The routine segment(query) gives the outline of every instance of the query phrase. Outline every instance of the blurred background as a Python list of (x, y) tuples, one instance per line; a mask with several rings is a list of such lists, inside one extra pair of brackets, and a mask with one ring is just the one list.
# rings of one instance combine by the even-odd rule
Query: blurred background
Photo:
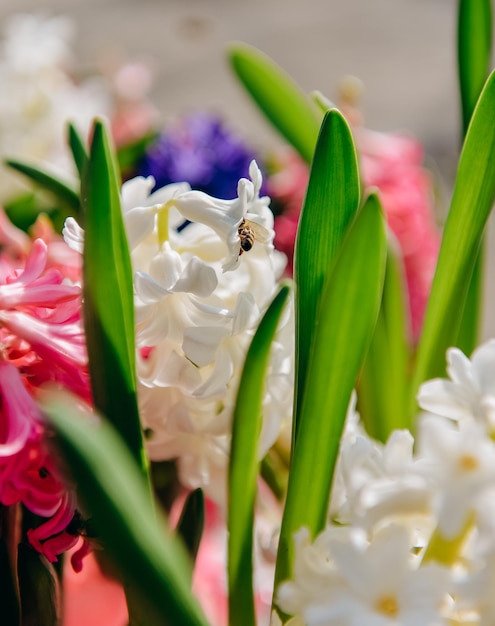
[(268, 145), (275, 137), (252, 106), (233, 77), (226, 61), (225, 51), (231, 41), (242, 41), (256, 46), (274, 59), (307, 91), (318, 89), (330, 97), (335, 93), (342, 77), (349, 74), (359, 77), (365, 85), (362, 106), (368, 127), (380, 130), (407, 129), (419, 138), (447, 174), (457, 147), (459, 110), (456, 77), (455, 31), (457, 2), (450, 0), (238, 0), (62, 0), (41, 3), (37, 0), (0, 0), (1, 20), (14, 12), (41, 11), (48, 15), (63, 14), (73, 18), (76, 28), (74, 48), (79, 66), (90, 71), (105, 60), (144, 59), (151, 63), (154, 74), (152, 98), (163, 116), (200, 108), (218, 111), (229, 118), (257, 144)]
[[(279, 0), (86, 0), (54, 0), (42, 3), (37, 0), (0, 0), (0, 27), (12, 13), (40, 11), (47, 15), (65, 15), (73, 20), (75, 31), (73, 47), (76, 65), (82, 75), (105, 71), (129, 61), (144, 61), (151, 71), (149, 98), (162, 120), (191, 111), (206, 110), (218, 113), (256, 149), (266, 150), (283, 144), (264, 121), (233, 76), (225, 57), (229, 42), (240, 41), (254, 45), (276, 60), (307, 92), (318, 89), (330, 98), (335, 98), (343, 76), (357, 76), (365, 85), (360, 105), (368, 128), (385, 131), (409, 131), (423, 143), (427, 155), (426, 162), (438, 175), (443, 204), (447, 204), (457, 161), (460, 135), (460, 122), (456, 62), (456, 21), (457, 3), (453, 0)], [(487, 309), (484, 335), (495, 335), (494, 306)], [(489, 271), (487, 279), (488, 300), (495, 303), (495, 272)], [(495, 244), (490, 248), (489, 267), (495, 266)]]

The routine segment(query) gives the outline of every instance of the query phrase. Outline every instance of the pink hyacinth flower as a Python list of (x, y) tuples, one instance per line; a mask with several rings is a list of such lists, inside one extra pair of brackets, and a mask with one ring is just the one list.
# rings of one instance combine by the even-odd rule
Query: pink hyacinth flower
[(399, 242), (403, 257), (408, 291), (412, 330), (412, 334), (415, 339), (419, 336), (436, 264), (440, 242), (440, 234), (433, 217), (433, 188), (431, 176), (422, 166), (423, 152), (421, 145), (414, 139), (406, 136), (373, 132), (362, 128), (355, 129), (356, 141), (359, 148), (364, 181), (366, 185), (378, 187), (389, 226)]
[[(49, 251), (55, 243), (37, 239), (32, 243), (5, 219), (5, 215), (0, 211), (0, 240), (4, 246), (0, 253), (0, 340), (2, 348), (0, 355), (0, 503), (6, 506), (22, 503), (29, 511), (45, 519), (34, 528), (28, 529), (28, 541), (51, 561), (80, 541), (77, 531), (72, 533), (69, 528), (77, 509), (74, 493), (64, 484), (55, 467), (52, 455), (44, 444), (45, 425), (35, 400), (39, 387), (47, 382), (72, 390), (85, 400), (91, 399), (83, 330), (81, 320), (81, 287), (68, 279), (64, 272), (67, 267), (75, 268), (70, 261), (71, 253), (66, 256), (61, 252), (57, 261), (49, 258)], [(89, 549), (84, 540), (79, 552), (74, 555), (75, 567), (80, 567), (82, 555)], [(49, 238), (49, 229), (45, 228), (43, 233)]]

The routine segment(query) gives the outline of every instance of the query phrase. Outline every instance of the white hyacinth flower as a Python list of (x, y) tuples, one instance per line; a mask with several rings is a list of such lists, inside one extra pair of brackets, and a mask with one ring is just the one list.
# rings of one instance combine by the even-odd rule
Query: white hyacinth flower
[(495, 551), (493, 550), (487, 554), (469, 571), (458, 572), (456, 584), (454, 591), (457, 601), (457, 609), (465, 614), (470, 615), (474, 623), (480, 626), (492, 626), (495, 622), (495, 596), (494, 592), (495, 584)]
[[(254, 161), (250, 168), (251, 180), (240, 179), (238, 199), (230, 201), (219, 200), (191, 190), (186, 183), (171, 184), (152, 192), (154, 178), (137, 177), (123, 184), (121, 192), (121, 205), (132, 259), (137, 330), (139, 397), (141, 417), (148, 434), (148, 452), (153, 460), (177, 459), (180, 482), (189, 487), (202, 487), (208, 495), (221, 504), (225, 501), (232, 418), (238, 385), (247, 349), (262, 314), (275, 294), (286, 260), (271, 244), (272, 229), (267, 243), (256, 243), (239, 264), (240, 248), (239, 225), (243, 219), (251, 220), (267, 230), (273, 227), (273, 216), (268, 207), (268, 198), (260, 198), (261, 174)], [(277, 438), (282, 426), (286, 428), (291, 416), (293, 380), (292, 307), (288, 307), (275, 343), (263, 403), (263, 423), (259, 441), (259, 456), (264, 455)], [(64, 235), (70, 246), (82, 251), (84, 243), (84, 233), (73, 220), (67, 220)], [(235, 276), (225, 271), (232, 260), (237, 269)], [(184, 227), (184, 219), (196, 221)]]
[(458, 348), (451, 348), (447, 351), (448, 373), (451, 380), (437, 379), (424, 383), (419, 390), (418, 403), (424, 409), (433, 413), (457, 420), (471, 417), (483, 422), (490, 431), (495, 430), (495, 340), (492, 339), (477, 349), (469, 360)]
[(483, 506), (483, 498), (493, 490), (495, 482), (495, 444), (488, 436), (482, 425), (472, 420), (462, 420), (458, 427), (444, 418), (428, 415), (420, 420), (417, 439), (418, 447), (415, 470), (428, 480), (434, 493), (434, 506), (438, 522), (438, 528), (446, 539), (453, 539), (461, 533), (470, 516)]
[(306, 626), (414, 626), (421, 624), (435, 626), (447, 623), (443, 615), (447, 595), (449, 576), (443, 568), (435, 565), (419, 566), (419, 560), (411, 555), (410, 542), (407, 530), (397, 525), (391, 525), (382, 529), (368, 542), (363, 534), (343, 529), (326, 529), (312, 544), (306, 535), (296, 534), (294, 580), (283, 583), (280, 588), (277, 600), (279, 606), (285, 613), (302, 615)]
[[(371, 529), (378, 523), (399, 517), (410, 519), (411, 525), (418, 525), (418, 519), (430, 516), (432, 507), (432, 492), (425, 477), (414, 471), (413, 448), (414, 440), (409, 432), (396, 430), (392, 432), (385, 446), (373, 441), (363, 434), (350, 441), (343, 440), (337, 468), (341, 486), (340, 505), (338, 511), (333, 506), (333, 516), (341, 522), (352, 523), (362, 528)], [(417, 538), (417, 545), (422, 545), (426, 539), (424, 535)], [(432, 529), (424, 528), (426, 532)]]
[(237, 269), (242, 252), (240, 228), (245, 221), (252, 226), (254, 239), (258, 238), (256, 232), (261, 233), (260, 242), (273, 248), (272, 243), (274, 235), (273, 227), (274, 217), (268, 206), (269, 197), (259, 197), (262, 181), (262, 175), (255, 161), (252, 161), (249, 168), (250, 180), (242, 178), (238, 184), (238, 198), (231, 200), (223, 200), (212, 197), (203, 192), (197, 191), (192, 191), (182, 194), (176, 198), (174, 205), (185, 219), (205, 225), (214, 230), (217, 234), (227, 245), (229, 255), (222, 267), (223, 271)]

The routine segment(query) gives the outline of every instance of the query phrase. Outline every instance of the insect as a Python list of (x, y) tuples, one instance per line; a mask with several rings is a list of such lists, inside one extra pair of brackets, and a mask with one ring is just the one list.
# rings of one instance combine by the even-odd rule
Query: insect
[(238, 235), (240, 239), (240, 247), (239, 256), (251, 250), (255, 241), (262, 243), (269, 243), (271, 239), (271, 235), (269, 231), (259, 224), (243, 219), (238, 228)]

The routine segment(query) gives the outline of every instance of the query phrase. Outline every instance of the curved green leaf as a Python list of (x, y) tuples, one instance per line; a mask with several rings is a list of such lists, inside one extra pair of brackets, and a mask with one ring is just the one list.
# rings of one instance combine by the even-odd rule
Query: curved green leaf
[(294, 533), (302, 527), (307, 527), (313, 537), (324, 528), (327, 520), (329, 498), (340, 441), (351, 395), (370, 342), (378, 315), (383, 286), (386, 258), (386, 226), (377, 197), (373, 194), (368, 198), (343, 243), (331, 273), (327, 276), (319, 303), (311, 354), (301, 410), (298, 436), (295, 442), (277, 559), (276, 584), (291, 576)]
[(191, 558), (193, 562), (195, 561), (201, 540), (204, 526), (205, 516), (205, 505), (203, 491), (199, 488), (189, 493), (184, 504), (179, 521), (177, 525), (177, 531), (182, 538)]
[(85, 238), (83, 279), (84, 289), (84, 316), (92, 391), (95, 407), (111, 421), (124, 439), (143, 472), (147, 476), (147, 462), (145, 456), (136, 394), (134, 306), (131, 264), (121, 210), (119, 193), (120, 187), (117, 171), (107, 132), (102, 122), (96, 121), (94, 128), (89, 160), (83, 180), (83, 194), (85, 214)]
[(305, 386), (310, 351), (313, 341), (317, 308), (323, 285), (342, 242), (345, 233), (356, 214), (360, 200), (360, 187), (357, 157), (350, 128), (341, 113), (335, 109), (327, 112), (323, 120), (311, 168), (307, 192), (300, 218), (295, 248), (294, 267), (294, 276), (297, 287), (295, 304), (296, 324), (296, 372), (294, 430), (296, 437), (299, 424), (300, 405)]
[(82, 178), (89, 159), (85, 144), (75, 126), (71, 123), (69, 123), (67, 132), (69, 145), (73, 157), (74, 163), (78, 171), (80, 178)]
[(21, 503), (13, 505), (0, 507), (0, 604), (2, 612), (2, 620), (10, 626), (21, 626), (21, 618), (20, 595), (18, 573), (18, 548), (21, 538)]
[[(458, 16), (458, 59), (459, 81), (462, 111), (463, 136), (466, 132), (475, 106), (489, 71), (492, 42), (492, 13), (491, 0), (460, 0)], [(484, 267), (484, 253), (482, 247), (475, 265), (469, 287), (458, 337), (457, 345), (467, 354), (471, 353), (477, 345), (481, 319)]]
[(78, 487), (78, 491), (91, 515), (98, 535), (125, 582), (138, 596), (132, 595), (133, 600), (139, 600), (141, 623), (146, 626), (206, 626), (207, 622), (189, 589), (191, 575), (189, 558), (183, 546), (168, 529), (166, 523), (154, 509), (150, 500), (146, 483), (135, 460), (115, 429), (106, 420), (96, 421), (78, 409), (77, 401), (67, 394), (55, 392), (44, 397), (42, 409), (56, 429), (64, 459)]
[(361, 374), (358, 387), (358, 411), (368, 433), (372, 438), (385, 442), (394, 429), (410, 428), (407, 399), (408, 370), (410, 357), (408, 336), (410, 332), (406, 299), (406, 279), (398, 245), (389, 233), (388, 251), (381, 307), (374, 333)]
[(423, 331), (418, 350), (417, 361), (411, 390), (412, 394), (410, 406), (412, 415), (416, 409), (415, 397), (420, 384), (427, 379), (443, 375), (445, 371), (445, 353), (448, 347), (456, 345), (460, 325), (469, 286), (487, 220), (495, 198), (495, 72), (493, 72), (486, 83), (472, 117), (460, 158), (451, 206), (446, 222), (436, 270), (426, 312)]
[(491, 55), (492, 37), (492, 11), (491, 0), (460, 0), (458, 16), (458, 64), (463, 126), (463, 134), (466, 133), (475, 106), (489, 72)]
[(235, 44), (230, 47), (229, 56), (232, 67), (238, 78), (264, 114), (273, 125), (281, 134), (299, 153), (303, 159), (309, 163), (312, 158), (320, 123), (320, 117), (310, 101), (302, 91), (294, 82), (275, 62), (255, 48), (244, 44)]
[(5, 164), (12, 169), (24, 175), (44, 190), (53, 194), (70, 211), (72, 215), (77, 216), (80, 211), (80, 200), (78, 194), (71, 188), (69, 184), (64, 182), (45, 171), (37, 167), (15, 159), (5, 159)]
[[(28, 545), (20, 543), (18, 547), (17, 564), (21, 606), (21, 619), (22, 626), (61, 626), (61, 598), (59, 581), (54, 567), (44, 556), (37, 552)], [(2, 624), (4, 618), (2, 613)]]
[(258, 444), (262, 423), (261, 409), (266, 375), (271, 347), (278, 323), (289, 292), (288, 286), (282, 286), (263, 317), (254, 336), (247, 354), (241, 378), (234, 412), (229, 477), (228, 508), (227, 514), (229, 535), (228, 548), (229, 622), (232, 626), (255, 626), (253, 586), (253, 534), (254, 512), (257, 478), (259, 473)]

